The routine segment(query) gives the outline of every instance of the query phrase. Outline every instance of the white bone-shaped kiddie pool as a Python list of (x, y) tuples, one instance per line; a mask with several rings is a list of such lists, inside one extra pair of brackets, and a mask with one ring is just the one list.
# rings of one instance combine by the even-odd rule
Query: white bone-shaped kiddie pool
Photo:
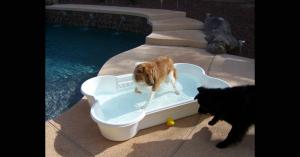
[(81, 92), (86, 96), (91, 108), (90, 114), (92, 118), (97, 124), (103, 136), (112, 141), (123, 141), (134, 137), (139, 130), (160, 124), (165, 123), (168, 117), (175, 119), (186, 117), (197, 113), (198, 111), (199, 105), (194, 98), (198, 92), (197, 87), (204, 86), (210, 88), (224, 88), (229, 87), (229, 84), (223, 80), (206, 75), (204, 70), (200, 67), (196, 65), (185, 63), (175, 63), (174, 65), (177, 70), (177, 77), (176, 86), (180, 93), (179, 96), (175, 94), (173, 89), (171, 83), (165, 83), (161, 84), (159, 91), (157, 91), (152, 101), (144, 110), (136, 106), (141, 106), (147, 102), (151, 90), (143, 90), (141, 94), (135, 93), (134, 90), (135, 86), (132, 74), (119, 75), (119, 76), (106, 75), (94, 77), (85, 81), (81, 87)]

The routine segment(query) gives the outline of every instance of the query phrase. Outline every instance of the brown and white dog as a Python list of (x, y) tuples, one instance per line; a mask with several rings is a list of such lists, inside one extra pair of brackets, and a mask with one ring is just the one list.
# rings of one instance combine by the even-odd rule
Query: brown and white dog
[(133, 80), (134, 80), (136, 84), (135, 91), (137, 93), (142, 93), (139, 89), (140, 87), (145, 86), (151, 87), (151, 93), (149, 99), (146, 103), (142, 108), (144, 108), (149, 104), (150, 104), (154, 96), (156, 91), (159, 90), (161, 83), (171, 81), (171, 82), (176, 94), (179, 95), (179, 93), (177, 89), (175, 84), (177, 76), (176, 75), (176, 70), (173, 64), (174, 64), (173, 60), (170, 57), (166, 56), (161, 56), (157, 58), (150, 61), (144, 62), (140, 64), (136, 65), (133, 76)]

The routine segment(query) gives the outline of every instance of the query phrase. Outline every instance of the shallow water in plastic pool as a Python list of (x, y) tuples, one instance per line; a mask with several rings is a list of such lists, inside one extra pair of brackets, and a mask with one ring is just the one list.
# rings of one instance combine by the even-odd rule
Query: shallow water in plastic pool
[[(141, 114), (139, 106), (144, 105), (148, 99), (150, 92), (143, 92), (140, 94), (135, 93), (133, 89), (130, 89), (121, 93), (116, 97), (110, 99), (99, 106), (98, 105), (95, 111), (98, 118), (108, 123), (118, 124), (119, 123), (126, 123), (136, 118)], [(151, 103), (147, 106), (146, 111), (151, 111), (167, 107), (170, 105), (176, 104), (190, 100), (193, 100), (197, 92), (197, 87), (200, 85), (196, 79), (197, 76), (193, 76), (186, 74), (179, 75), (176, 86), (180, 93), (179, 96), (175, 94), (171, 83), (166, 83), (162, 84), (158, 92), (156, 93), (154, 98)]]

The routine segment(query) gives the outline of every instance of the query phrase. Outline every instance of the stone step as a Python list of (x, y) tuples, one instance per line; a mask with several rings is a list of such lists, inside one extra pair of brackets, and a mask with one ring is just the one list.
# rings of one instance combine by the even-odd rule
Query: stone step
[(184, 18), (180, 17), (178, 18), (173, 18), (162, 20), (151, 20), (150, 23), (152, 26), (152, 30), (155, 31), (162, 31), (179, 30), (195, 30), (202, 29), (203, 27), (203, 23), (200, 21), (190, 18)]
[(185, 12), (175, 11), (170, 12), (172, 11), (164, 13), (149, 15), (148, 18), (150, 20), (164, 20), (172, 18), (184, 18), (186, 17), (186, 13)]
[(185, 17), (187, 13), (180, 11), (176, 11), (160, 9), (137, 8), (127, 7), (107, 6), (96, 5), (76, 4), (56, 4), (58, 5), (54, 5), (46, 6), (46, 9), (51, 10), (65, 10), (76, 11), (87, 12), (100, 13), (104, 13), (119, 14), (124, 15), (141, 16), (149, 19), (150, 20), (158, 20), (171, 18), (180, 17)]
[(194, 48), (190, 47), (168, 46), (151, 45), (145, 44), (127, 51), (119, 54), (113, 57), (106, 62), (102, 67), (98, 75), (119, 75), (128, 73), (132, 73), (134, 71), (135, 63), (153, 59), (159, 56), (163, 56), (163, 55), (171, 57), (175, 63), (189, 63), (201, 66), (206, 72), (211, 63), (214, 56), (208, 52), (204, 49)]
[(176, 30), (174, 31), (155, 31), (146, 37), (146, 44), (155, 45), (175, 46), (185, 46), (199, 48), (206, 48), (207, 44), (207, 42), (205, 39), (205, 35), (202, 31), (198, 30)]

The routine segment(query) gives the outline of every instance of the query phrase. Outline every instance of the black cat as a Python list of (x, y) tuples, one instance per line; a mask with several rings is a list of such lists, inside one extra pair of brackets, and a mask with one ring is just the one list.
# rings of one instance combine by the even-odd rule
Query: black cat
[(196, 95), (195, 99), (197, 99), (200, 106), (198, 112), (201, 114), (210, 114), (215, 117), (209, 122), (209, 125), (213, 125), (219, 120), (223, 120), (227, 122), (233, 126), (225, 140), (215, 145), (219, 148), (224, 148), (229, 145), (234, 144), (241, 141), (251, 125), (255, 123), (255, 103), (254, 101), (255, 85), (248, 85), (246, 86), (242, 86), (232, 87), (221, 89), (210, 89), (203, 87), (199, 87), (198, 90), (199, 93)]

